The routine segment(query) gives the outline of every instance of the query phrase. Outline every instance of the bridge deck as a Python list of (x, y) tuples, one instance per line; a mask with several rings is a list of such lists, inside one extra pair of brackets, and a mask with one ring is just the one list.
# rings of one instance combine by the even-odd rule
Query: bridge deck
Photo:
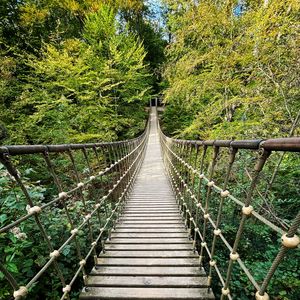
[(145, 158), (131, 195), (111, 237), (105, 244), (106, 252), (99, 255), (97, 267), (93, 269), (88, 279), (87, 288), (80, 294), (80, 299), (214, 299), (213, 294), (207, 291), (207, 278), (204, 271), (199, 266), (198, 256), (194, 252), (182, 219), (164, 169), (157, 129), (155, 112), (151, 113), (151, 124), (149, 140)]

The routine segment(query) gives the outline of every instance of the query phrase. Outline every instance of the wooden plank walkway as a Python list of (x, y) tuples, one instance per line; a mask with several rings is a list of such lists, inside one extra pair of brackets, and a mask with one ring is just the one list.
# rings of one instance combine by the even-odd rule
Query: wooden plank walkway
[(199, 260), (192, 248), (192, 243), (188, 236), (188, 231), (186, 230), (164, 169), (158, 135), (155, 110), (151, 112), (151, 126), (149, 140), (145, 158), (131, 195), (111, 237), (105, 244), (105, 253), (101, 253), (98, 259), (98, 263), (89, 276), (87, 286), (80, 295), (80, 299), (189, 299), (214, 299), (213, 293), (207, 291), (207, 278), (205, 272), (199, 266)]

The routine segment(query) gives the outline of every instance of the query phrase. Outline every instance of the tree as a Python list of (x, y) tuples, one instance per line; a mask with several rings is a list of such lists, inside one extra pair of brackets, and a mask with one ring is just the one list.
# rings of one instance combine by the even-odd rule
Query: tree
[[(165, 78), (170, 86), (165, 93), (165, 102), (171, 104), (167, 110), (171, 109), (173, 114), (184, 111), (191, 116), (180, 125), (182, 136), (188, 137), (199, 136), (206, 139), (223, 138), (243, 138), (275, 136), (286, 136), (299, 110), (299, 91), (296, 87), (299, 83), (299, 63), (296, 59), (299, 55), (297, 27), (299, 20), (297, 12), (300, 4), (296, 1), (272, 1), (272, 5), (264, 5), (258, 1), (245, 1), (243, 11), (237, 15), (235, 8), (238, 2), (234, 1), (215, 2), (209, 1), (179, 1), (167, 0), (170, 8), (169, 17), (169, 27), (174, 38), (167, 52), (168, 63), (165, 70)], [(164, 118), (169, 132), (175, 132), (175, 128), (171, 128), (171, 120)]]
[[(7, 79), (3, 78), (2, 90), (8, 89), (2, 103), (3, 107), (0, 114), (7, 126), (9, 132), (16, 132), (11, 136), (10, 143), (52, 143), (83, 142), (101, 140), (114, 140), (120, 138), (130, 138), (142, 131), (145, 123), (144, 104), (148, 103), (148, 99), (151, 88), (150, 83), (151, 77), (144, 62), (146, 54), (143, 45), (139, 42), (134, 34), (125, 30), (119, 31), (120, 25), (116, 18), (117, 10), (103, 4), (97, 11), (87, 13), (82, 26), (82, 33), (80, 38), (73, 37), (51, 42), (43, 42), (39, 53), (22, 53), (22, 72), (13, 76), (13, 60), (3, 54), (2, 58), (7, 62), (2, 68), (2, 73), (6, 72)], [(12, 81), (10, 77), (14, 77), (17, 82), (22, 82), (18, 87), (18, 95), (14, 95), (13, 99), (7, 102), (7, 95), (12, 91)]]

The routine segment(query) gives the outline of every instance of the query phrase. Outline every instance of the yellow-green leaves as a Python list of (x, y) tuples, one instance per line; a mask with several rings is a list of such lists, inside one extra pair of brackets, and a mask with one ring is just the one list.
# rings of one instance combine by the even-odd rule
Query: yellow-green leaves
[[(9, 104), (14, 114), (9, 114), (7, 108), (1, 115), (8, 115), (15, 120), (8, 125), (8, 130), (15, 133), (11, 136), (10, 143), (23, 143), (29, 141), (35, 143), (54, 143), (83, 142), (103, 140), (116, 140), (119, 136), (132, 137), (141, 131), (146, 117), (144, 113), (144, 106), (148, 101), (151, 88), (150, 83), (148, 69), (144, 62), (146, 53), (142, 44), (137, 39), (135, 35), (126, 31), (119, 32), (117, 28), (121, 25), (117, 22), (116, 11), (103, 3), (97, 12), (89, 13), (86, 17), (81, 38), (66, 38), (59, 42), (44, 42), (39, 53), (25, 55), (26, 72), (22, 73), (22, 84), (15, 101)], [(0, 72), (8, 78), (14, 71), (14, 58), (1, 56), (3, 62)], [(3, 92), (8, 79), (0, 87)], [(63, 5), (72, 4), (72, 1), (63, 1)]]
[[(165, 78), (170, 85), (165, 92), (165, 102), (169, 104), (166, 110), (170, 110), (164, 119), (170, 133), (175, 132), (187, 137), (200, 137), (206, 139), (231, 137), (235, 130), (235, 138), (285, 136), (291, 126), (300, 108), (299, 76), (300, 74), (299, 53), (299, 1), (289, 0), (268, 1), (267, 6), (261, 1), (245, 1), (245, 8), (240, 15), (234, 12), (238, 1), (201, 1), (197, 2), (190, 0), (184, 1), (166, 0), (170, 7), (169, 20), (169, 27), (173, 36), (173, 41), (167, 51), (168, 62), (165, 69)], [(183, 112), (186, 116), (179, 125), (180, 129), (172, 125), (172, 119)]]
[(30, 26), (34, 24), (43, 24), (50, 13), (48, 8), (38, 8), (36, 4), (28, 2), (24, 4), (21, 8), (20, 22), (22, 26)]

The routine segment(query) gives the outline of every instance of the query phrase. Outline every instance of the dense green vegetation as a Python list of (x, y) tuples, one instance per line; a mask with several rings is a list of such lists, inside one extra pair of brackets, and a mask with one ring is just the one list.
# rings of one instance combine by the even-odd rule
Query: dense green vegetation
[[(87, 214), (93, 211), (97, 202), (113, 188), (113, 184), (120, 175), (120, 170), (115, 168), (108, 172), (103, 176), (97, 178), (83, 189), (70, 193), (67, 200), (52, 202), (57, 197), (59, 190), (53, 179), (50, 171), (41, 155), (26, 155), (10, 159), (17, 165), (23, 181), (33, 203), (41, 207), (47, 205), (39, 216), (40, 221), (54, 250), (61, 248), (60, 256), (57, 262), (66, 283), (71, 281), (78, 267), (79, 260), (87, 256), (91, 243), (99, 234), (100, 228), (104, 228), (103, 239), (107, 238), (108, 231), (112, 226), (115, 216), (108, 221), (116, 204), (118, 197), (118, 191), (104, 201), (97, 213), (91, 217), (89, 225), (81, 226)], [(0, 234), (0, 254), (1, 262), (14, 277), (20, 285), (26, 285), (45, 265), (49, 260), (49, 247), (34, 217), (31, 217)], [(75, 164), (75, 168), (67, 152), (49, 154), (55, 173), (61, 187), (64, 191), (70, 191), (76, 187), (76, 181), (86, 182), (91, 174), (96, 175), (117, 160), (116, 154), (110, 153), (107, 148), (97, 148), (98, 160), (92, 150), (87, 150), (88, 163), (81, 150), (72, 151)], [(30, 207), (24, 194), (14, 178), (0, 162), (0, 190), (1, 196), (0, 209), (0, 229), (27, 214)], [(59, 299), (62, 295), (62, 284), (56, 268), (52, 264), (34, 284), (30, 287), (27, 299)], [(12, 289), (4, 274), (0, 271), (0, 299), (11, 299)], [(73, 284), (70, 299), (77, 299), (83, 284), (82, 271)], [(70, 236), (72, 228), (80, 228), (76, 238), (66, 243)], [(92, 254), (87, 261), (86, 269), (89, 273), (94, 264), (93, 255)], [(97, 253), (101, 252), (101, 242), (96, 249)], [(62, 243), (67, 244), (62, 248)]]
[(158, 68), (164, 57), (163, 52), (165, 43), (161, 37), (161, 32), (152, 25), (151, 10), (140, 1), (24, 1), (5, 0), (1, 2), (0, 45), (0, 81), (0, 120), (2, 140), (6, 137), (5, 143), (15, 144), (20, 143), (49, 143), (84, 142), (135, 137), (144, 127), (146, 116), (144, 109), (149, 100), (150, 95), (157, 92), (159, 75)]
[[(254, 191), (252, 205), (256, 211), (283, 230), (287, 230), (299, 211), (299, 184), (300, 170), (294, 166), (299, 166), (300, 160), (299, 154), (290, 153), (284, 158), (271, 189), (267, 192), (267, 187), (270, 183), (271, 177), (280, 155), (274, 152), (269, 159), (261, 174), (259, 182)], [(281, 246), (281, 235), (252, 216), (247, 220), (238, 249), (238, 253), (248, 269), (258, 283), (262, 283)], [(295, 249), (289, 251), (277, 270), (267, 289), (271, 299), (290, 300), (300, 299), (300, 252)], [(227, 189), (238, 199), (244, 201), (249, 191), (254, 165), (257, 158), (257, 153), (247, 150), (239, 150), (229, 180)], [(220, 227), (225, 237), (233, 244), (241, 219), (240, 206), (232, 201), (224, 201), (221, 223)], [(254, 298), (255, 290), (241, 267), (236, 262), (230, 285), (230, 291), (235, 299), (245, 300)], [(228, 266), (228, 249), (222, 241), (218, 238), (215, 256), (222, 275), (225, 279)], [(215, 181), (222, 187), (228, 164), (228, 151), (222, 149), (218, 159), (217, 166), (214, 176)], [(210, 213), (216, 221), (220, 200), (220, 196), (213, 192), (210, 203)], [(213, 285), (216, 295), (220, 296), (221, 285), (215, 272), (213, 272)], [(213, 237), (211, 226), (207, 241), (211, 248)], [(202, 187), (202, 200), (206, 197), (207, 188)], [(207, 175), (210, 164), (205, 165)], [(208, 152), (208, 157), (213, 156)], [(207, 262), (206, 267), (210, 268)]]
[(258, 0), (236, 1), (219, 1), (165, 0), (169, 7), (168, 26), (173, 41), (166, 50), (167, 60), (164, 74), (168, 85), (165, 94), (166, 112), (164, 116), (165, 128), (169, 134), (177, 134), (182, 137), (207, 139), (224, 138), (262, 138), (288, 135), (300, 109), (299, 92), (300, 65), (299, 60), (299, 0), (289, 0), (266, 1)]

